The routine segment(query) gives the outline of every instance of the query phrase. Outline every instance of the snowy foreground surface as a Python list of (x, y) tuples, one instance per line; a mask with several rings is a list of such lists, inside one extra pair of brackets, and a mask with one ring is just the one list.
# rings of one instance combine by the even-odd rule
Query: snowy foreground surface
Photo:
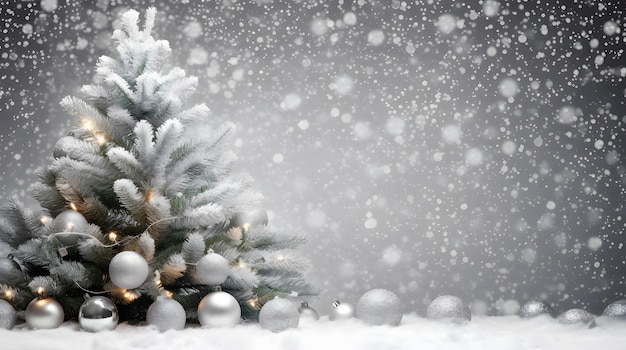
[(35, 331), (19, 326), (12, 331), (0, 330), (0, 348), (4, 350), (23, 349), (86, 349), (103, 350), (114, 349), (205, 350), (224, 349), (233, 350), (278, 349), (293, 350), (348, 350), (413, 349), (417, 350), (432, 349), (495, 349), (499, 350), (512, 349), (568, 349), (626, 349), (626, 323), (598, 319), (598, 327), (591, 329), (560, 325), (556, 321), (547, 319), (523, 320), (515, 316), (503, 317), (475, 317), (470, 324), (460, 325), (433, 322), (413, 315), (405, 315), (400, 327), (370, 326), (355, 321), (330, 322), (324, 318), (318, 322), (301, 323), (299, 328), (275, 334), (263, 329), (257, 324), (244, 324), (231, 329), (203, 329), (191, 326), (182, 331), (170, 331), (162, 333), (153, 328), (121, 324), (115, 330), (93, 334), (81, 331), (76, 323), (65, 323), (60, 329)]

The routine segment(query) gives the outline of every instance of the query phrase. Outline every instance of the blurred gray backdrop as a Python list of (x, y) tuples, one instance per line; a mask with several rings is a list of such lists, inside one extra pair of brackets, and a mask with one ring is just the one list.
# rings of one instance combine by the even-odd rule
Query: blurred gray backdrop
[(352, 303), (367, 290), (379, 287), (397, 292), (409, 312), (423, 313), (430, 300), (441, 294), (458, 295), (471, 305), (475, 313), (504, 314), (514, 312), (527, 298), (542, 297), (560, 311), (579, 306), (599, 314), (607, 303), (625, 297), (624, 237), (626, 85), (624, 7), (620, 1), (573, 0), (371, 1), (225, 1), (55, 0), (32, 1), (0, 0), (2, 27), (0, 55), (0, 199), (4, 201), (16, 194), (35, 208), (36, 204), (24, 191), (42, 167), (50, 163), (53, 144), (77, 121), (61, 110), (58, 101), (94, 80), (94, 68), (99, 55), (112, 54), (111, 34), (121, 13), (132, 7), (141, 11), (154, 4), (159, 10), (155, 36), (169, 41), (173, 51), (172, 63), (199, 78), (199, 88), (191, 103), (206, 102), (212, 110), (214, 126), (230, 120), (239, 127), (233, 147), (240, 159), (235, 170), (248, 172), (256, 179), (255, 188), (264, 194), (271, 225), (283, 230), (305, 231), (311, 242), (300, 251), (312, 260), (310, 279), (324, 290), (313, 307), (328, 314), (333, 298)]

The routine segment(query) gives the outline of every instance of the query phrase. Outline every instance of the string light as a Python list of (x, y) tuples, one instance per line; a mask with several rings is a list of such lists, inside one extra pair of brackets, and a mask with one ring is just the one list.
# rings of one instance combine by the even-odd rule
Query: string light
[(77, 208), (75, 204), (74, 203), (70, 203), (70, 208), (75, 211), (77, 211)]
[(40, 222), (45, 225), (49, 222), (51, 218), (48, 216), (44, 215), (40, 218)]
[(82, 118), (81, 123), (81, 127), (84, 129), (88, 131), (93, 131), (95, 127), (95, 125), (91, 120), (84, 118)]
[(37, 293), (39, 297), (42, 297), (45, 291), (45, 289), (44, 288), (40, 286), (40, 287), (37, 288)]
[(242, 226), (245, 231), (245, 232), (249, 232), (251, 228), (251, 224), (247, 223), (244, 223)]
[(137, 295), (131, 291), (126, 291), (123, 295), (124, 299), (128, 302), (131, 302), (137, 299)]
[(108, 234), (108, 239), (113, 242), (116, 242), (117, 240), (117, 233), (113, 231)]
[(104, 145), (107, 141), (107, 139), (104, 134), (100, 133), (97, 133), (93, 136), (95, 136), (96, 141), (100, 146)]
[(5, 298), (9, 300), (13, 298), (14, 295), (12, 290), (8, 289), (4, 291)]
[(174, 293), (170, 291), (167, 291), (167, 289), (164, 293), (167, 297), (171, 299), (172, 298), (173, 298)]

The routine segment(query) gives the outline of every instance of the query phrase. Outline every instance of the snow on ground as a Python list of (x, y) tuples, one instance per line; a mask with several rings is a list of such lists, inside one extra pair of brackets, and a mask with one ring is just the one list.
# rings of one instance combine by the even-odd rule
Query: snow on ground
[(626, 349), (626, 322), (617, 322), (598, 318), (598, 327), (591, 329), (561, 325), (551, 319), (523, 320), (516, 316), (496, 317), (475, 317), (470, 324), (458, 325), (431, 321), (414, 315), (405, 315), (400, 326), (394, 327), (366, 325), (356, 320), (330, 322), (326, 317), (317, 322), (302, 322), (299, 328), (279, 333), (273, 333), (263, 329), (257, 324), (246, 324), (228, 329), (203, 329), (189, 325), (185, 330), (160, 333), (154, 328), (121, 324), (113, 331), (90, 333), (81, 331), (76, 323), (67, 323), (55, 330), (30, 330), (21, 325), (10, 331), (0, 330), (0, 346), (1, 350), (34, 349), (41, 350), (64, 349), (120, 350), (124, 349), (179, 350), (214, 350), (218, 349), (241, 350), (267, 349), (276, 350), (357, 350), (408, 349), (417, 350), (440, 349), (451, 350), (494, 349), (498, 350), (517, 349), (539, 350), (556, 349), (572, 350), (607, 349), (615, 350)]

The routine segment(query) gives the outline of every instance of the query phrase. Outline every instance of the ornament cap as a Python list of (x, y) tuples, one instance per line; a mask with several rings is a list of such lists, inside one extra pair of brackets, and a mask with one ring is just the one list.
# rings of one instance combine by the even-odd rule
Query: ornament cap
[(336, 300), (332, 302), (332, 307), (334, 308), (338, 307), (341, 303), (339, 300)]

